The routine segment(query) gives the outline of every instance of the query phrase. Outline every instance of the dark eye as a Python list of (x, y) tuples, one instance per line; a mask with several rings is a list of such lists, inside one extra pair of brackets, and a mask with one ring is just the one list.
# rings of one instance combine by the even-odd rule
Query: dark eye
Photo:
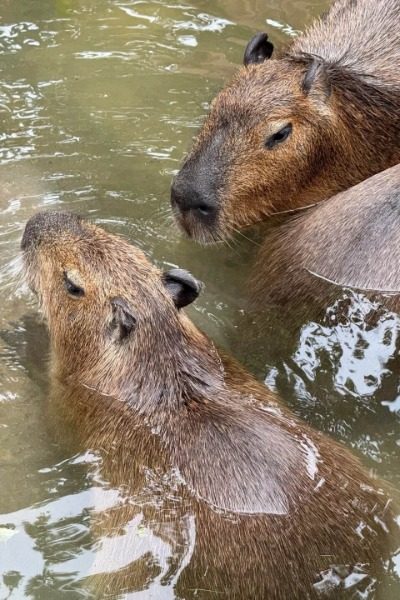
[(288, 138), (292, 131), (292, 125), (290, 122), (277, 132), (272, 135), (266, 140), (265, 145), (267, 149), (271, 149), (278, 144), (284, 142)]
[(68, 293), (73, 296), (76, 297), (80, 297), (84, 296), (85, 293), (83, 288), (79, 286), (69, 279), (66, 272), (64, 272), (64, 281), (65, 287)]

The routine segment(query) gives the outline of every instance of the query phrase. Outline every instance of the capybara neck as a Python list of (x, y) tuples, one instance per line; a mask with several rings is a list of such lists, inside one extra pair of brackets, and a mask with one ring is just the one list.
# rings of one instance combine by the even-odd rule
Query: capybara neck
[(65, 355), (55, 356), (54, 363), (54, 374), (62, 381), (89, 388), (103, 395), (127, 402), (136, 411), (143, 415), (157, 419), (160, 409), (179, 412), (188, 403), (209, 404), (210, 399), (226, 395), (220, 359), (212, 343), (195, 328), (183, 315), (178, 318), (169, 311), (164, 311), (161, 307), (157, 307), (157, 322), (149, 321), (137, 337), (117, 349), (111, 348), (89, 364), (69, 373), (65, 366)]
[(249, 298), (254, 308), (262, 313), (269, 304), (285, 307), (293, 314), (294, 310), (301, 309), (305, 317), (313, 314), (324, 315), (327, 308), (343, 297), (354, 297), (352, 290), (396, 312), (400, 312), (400, 277), (398, 256), (399, 238), (400, 164), (373, 176), (353, 187), (288, 220), (284, 224), (270, 230), (258, 252), (249, 283)]

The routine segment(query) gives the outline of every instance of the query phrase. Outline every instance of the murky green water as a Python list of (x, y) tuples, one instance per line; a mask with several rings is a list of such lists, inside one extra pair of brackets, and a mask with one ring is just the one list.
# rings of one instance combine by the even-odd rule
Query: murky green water
[[(296, 413), (352, 447), (366, 465), (400, 489), (399, 455), (400, 451), (399, 340), (400, 318), (384, 311), (371, 327), (363, 318), (371, 308), (367, 300), (356, 298), (347, 322), (332, 327), (310, 315), (301, 323), (292, 321), (289, 310), (272, 309), (260, 335), (256, 336), (243, 309), (246, 294), (245, 277), (256, 245), (241, 238), (230, 247), (202, 248), (183, 239), (171, 220), (168, 198), (170, 181), (214, 93), (233, 72), (252, 33), (267, 26), (275, 43), (282, 44), (328, 5), (328, 1), (228, 0), (181, 2), (141, 0), (129, 2), (98, 0), (2, 0), (0, 7), (0, 306), (0, 598), (86, 598), (81, 585), (95, 552), (88, 527), (94, 492), (105, 506), (113, 506), (115, 492), (96, 478), (96, 456), (72, 454), (60, 431), (54, 428), (47, 414), (47, 337), (32, 300), (27, 299), (15, 277), (14, 261), (25, 222), (33, 212), (41, 208), (70, 209), (85, 214), (140, 245), (159, 265), (183, 265), (207, 283), (207, 290), (190, 312), (197, 324), (267, 380), (269, 385), (279, 390)], [(129, 598), (172, 598), (172, 590), (158, 585), (129, 594)], [(384, 592), (384, 598), (398, 598), (400, 589)]]

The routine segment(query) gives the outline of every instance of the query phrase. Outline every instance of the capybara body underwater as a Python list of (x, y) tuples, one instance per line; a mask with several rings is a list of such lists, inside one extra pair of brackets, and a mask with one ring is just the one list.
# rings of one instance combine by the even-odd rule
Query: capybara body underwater
[(400, 2), (396, 0), (336, 0), (326, 14), (314, 22), (310, 28), (275, 57), (272, 45), (265, 34), (258, 34), (248, 43), (244, 59), (245, 65), (212, 102), (210, 112), (172, 187), (171, 202), (178, 222), (189, 235), (202, 242), (210, 242), (228, 237), (236, 230), (264, 219), (270, 215), (307, 206), (325, 199), (399, 162), (400, 158)]
[[(372, 589), (374, 580), (398, 539), (396, 510), (389, 493), (368, 477), (359, 462), (343, 447), (297, 420), (276, 397), (231, 359), (218, 352), (211, 341), (194, 326), (181, 309), (198, 296), (200, 285), (189, 273), (176, 268), (164, 274), (147, 260), (142, 252), (125, 241), (72, 214), (51, 212), (34, 215), (25, 228), (22, 245), (27, 281), (37, 296), (49, 328), (52, 353), (52, 384), (58, 407), (85, 447), (102, 454), (101, 477), (120, 490), (124, 500), (119, 510), (108, 511), (97, 530), (103, 535), (91, 571), (100, 598), (148, 589), (154, 579), (160, 582), (159, 594), (171, 586), (175, 598), (247, 600), (301, 599), (318, 597), (323, 593), (336, 598), (343, 590)], [(121, 531), (128, 530), (128, 543), (121, 542)], [(123, 565), (113, 572), (113, 563)]]

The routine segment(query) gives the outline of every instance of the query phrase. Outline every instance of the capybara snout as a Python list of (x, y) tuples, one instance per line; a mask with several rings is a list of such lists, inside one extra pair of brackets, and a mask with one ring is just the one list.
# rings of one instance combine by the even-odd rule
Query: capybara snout
[(32, 245), (38, 245), (42, 239), (50, 236), (53, 237), (62, 231), (68, 231), (73, 232), (78, 235), (82, 230), (81, 224), (82, 220), (80, 216), (72, 213), (50, 211), (48, 212), (43, 211), (38, 213), (31, 217), (26, 225), (21, 243), (21, 249), (26, 250)]
[(215, 139), (204, 155), (198, 160), (188, 160), (175, 179), (171, 188), (171, 205), (176, 217), (186, 232), (190, 235), (193, 228), (198, 228), (198, 234), (200, 237), (203, 226), (208, 230), (214, 230), (217, 226), (219, 209), (218, 190), (222, 183), (219, 176), (219, 167)]

